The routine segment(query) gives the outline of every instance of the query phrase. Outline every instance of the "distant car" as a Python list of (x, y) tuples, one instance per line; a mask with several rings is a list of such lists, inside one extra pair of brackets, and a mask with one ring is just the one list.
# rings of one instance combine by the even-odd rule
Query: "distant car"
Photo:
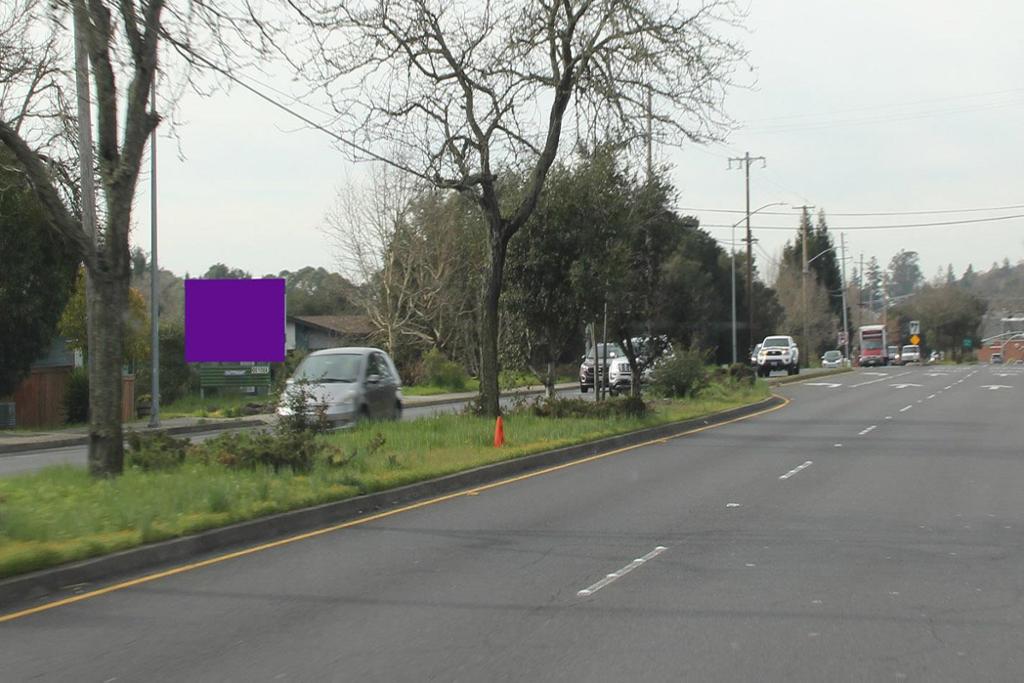
[(762, 343), (758, 343), (754, 348), (751, 353), (750, 360), (751, 365), (756, 366), (758, 362), (758, 355), (762, 347)]
[(899, 346), (892, 345), (887, 347), (888, 365), (900, 365), (900, 357)]
[(824, 368), (839, 368), (845, 366), (845, 360), (841, 352), (837, 350), (830, 350), (825, 352), (821, 359), (823, 369)]
[(387, 353), (379, 349), (363, 347), (340, 347), (313, 352), (302, 360), (287, 383), (277, 411), (278, 416), (292, 415), (292, 409), (289, 405), (289, 398), (303, 386), (308, 390), (311, 405), (306, 408), (311, 411), (323, 405), (326, 419), (334, 426), (343, 426), (361, 419), (400, 419), (402, 411), (402, 382), (393, 361)]
[(938, 351), (932, 351), (929, 357), (929, 363), (935, 363), (940, 361), (941, 359), (940, 355)]
[(1002, 354), (997, 352), (991, 355), (991, 364), (995, 365), (999, 365), (1003, 364), (1003, 359)]
[(757, 355), (757, 374), (765, 378), (774, 370), (786, 370), (789, 375), (799, 374), (800, 365), (799, 350), (795, 341), (791, 336), (777, 335), (766, 337), (762, 343)]
[[(602, 365), (603, 386), (608, 386), (610, 372), (609, 368), (616, 359), (625, 359), (625, 354), (618, 344), (609, 343), (605, 344), (597, 344), (597, 355)], [(595, 371), (595, 355), (592, 348), (583, 358), (579, 370), (580, 391), (584, 393), (595, 387), (594, 377)], [(603, 366), (607, 359), (608, 366)]]
[(921, 363), (921, 356), (920, 347), (917, 345), (906, 345), (902, 347), (900, 358), (900, 365), (906, 365), (910, 363)]

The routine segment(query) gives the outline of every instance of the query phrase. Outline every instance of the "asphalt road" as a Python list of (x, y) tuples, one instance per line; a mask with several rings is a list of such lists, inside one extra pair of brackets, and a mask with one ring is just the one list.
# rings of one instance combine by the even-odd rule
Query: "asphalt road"
[(769, 414), (425, 505), (354, 527), (127, 588), (0, 624), (0, 658), (4, 680), (489, 681), (678, 681), (1018, 681), (1024, 678), (1024, 508), (1021, 504), (1024, 481), (1024, 371), (998, 368), (915, 367), (860, 371), (785, 388), (793, 403)]

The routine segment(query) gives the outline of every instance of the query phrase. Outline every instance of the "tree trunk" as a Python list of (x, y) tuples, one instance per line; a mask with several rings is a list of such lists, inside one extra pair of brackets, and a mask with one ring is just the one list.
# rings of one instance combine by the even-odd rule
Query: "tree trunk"
[(500, 228), (492, 226), (490, 244), (490, 266), (485, 283), (480, 345), (481, 356), (480, 377), (480, 402), (483, 413), (488, 416), (493, 417), (500, 415), (498, 376), (499, 372), (498, 352), (499, 302), (502, 287), (503, 271), (507, 249), (507, 241), (500, 236)]
[(545, 384), (546, 396), (552, 399), (555, 395), (555, 362), (552, 360), (548, 360), (545, 378)]
[(90, 292), (88, 314), (93, 322), (90, 329), (88, 369), (90, 387), (89, 404), (90, 437), (88, 463), (90, 474), (97, 476), (112, 476), (123, 472), (123, 436), (120, 411), (122, 399), (123, 322), (128, 300), (128, 280), (109, 273), (92, 274), (89, 280)]

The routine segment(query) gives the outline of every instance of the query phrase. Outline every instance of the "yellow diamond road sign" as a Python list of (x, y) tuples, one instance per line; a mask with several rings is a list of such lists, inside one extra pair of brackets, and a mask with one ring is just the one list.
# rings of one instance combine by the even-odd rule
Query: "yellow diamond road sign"
[(919, 336), (915, 334), (910, 337), (910, 342), (914, 345), (918, 345), (920, 341), (920, 337)]

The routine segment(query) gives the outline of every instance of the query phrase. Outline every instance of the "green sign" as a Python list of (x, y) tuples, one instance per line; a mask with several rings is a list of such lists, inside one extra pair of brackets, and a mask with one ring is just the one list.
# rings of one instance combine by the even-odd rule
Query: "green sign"
[(964, 349), (971, 349), (973, 345), (973, 342), (971, 338), (964, 338), (962, 344)]
[(265, 393), (271, 384), (270, 366), (266, 364), (242, 363), (204, 363), (199, 365), (200, 383), (201, 390), (214, 387), (223, 388), (229, 388), (242, 393)]

